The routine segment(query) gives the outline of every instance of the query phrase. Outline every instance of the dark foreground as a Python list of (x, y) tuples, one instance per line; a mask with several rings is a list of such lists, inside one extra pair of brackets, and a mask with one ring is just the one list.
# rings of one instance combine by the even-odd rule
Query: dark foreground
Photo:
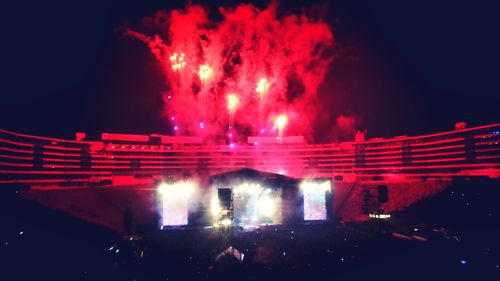
[[(167, 231), (124, 237), (105, 229), (79, 221), (67, 215), (50, 210), (22, 198), (12, 189), (6, 189), (0, 193), (0, 236), (1, 280), (271, 280), (436, 280), (500, 280), (500, 181), (482, 180), (459, 181), (436, 196), (423, 200), (405, 211), (393, 215), (390, 219), (346, 224), (339, 221), (324, 224), (278, 227), (270, 226), (253, 231), (208, 229)], [(244, 256), (240, 263), (230, 253), (215, 260), (218, 255), (231, 246)]]

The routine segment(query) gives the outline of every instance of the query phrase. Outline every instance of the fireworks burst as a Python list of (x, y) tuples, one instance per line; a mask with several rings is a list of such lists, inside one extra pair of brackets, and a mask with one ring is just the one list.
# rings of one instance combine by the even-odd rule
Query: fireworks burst
[(205, 65), (201, 65), (198, 72), (200, 79), (202, 82), (202, 84), (206, 84), (210, 79), (212, 75), (212, 68), (209, 67), (211, 66)]
[(286, 115), (282, 114), (275, 119), (275, 127), (278, 128), (280, 143), (282, 140), (283, 134), (285, 126), (288, 124), (288, 119)]
[(232, 125), (234, 121), (234, 115), (239, 103), (239, 101), (238, 97), (234, 94), (229, 94), (227, 97), (227, 106), (229, 113), (230, 119), (230, 125)]
[(170, 62), (172, 70), (175, 71), (179, 71), (185, 67), (186, 63), (184, 60), (184, 58), (185, 54), (183, 53), (179, 55), (177, 54), (179, 53), (174, 53), (173, 55), (169, 57)]
[(257, 84), (256, 91), (257, 92), (259, 96), (259, 100), (261, 107), (263, 106), (264, 98), (265, 95), (269, 89), (270, 85), (268, 81), (264, 78), (261, 78), (258, 82)]
[[(242, 4), (237, 6), (218, 9), (222, 20), (212, 21), (202, 6), (189, 4), (185, 9), (169, 11), (168, 15), (160, 13), (147, 22), (158, 22), (154, 31), (163, 30), (156, 34), (148, 34), (128, 29), (126, 33), (146, 43), (152, 53), (163, 68), (169, 86), (165, 96), (167, 116), (176, 116), (175, 125), (183, 128), (183, 133), (191, 135), (200, 134), (200, 120), (204, 120), (204, 137), (217, 139), (226, 134), (227, 120), (222, 112), (229, 110), (230, 124), (234, 126), (234, 133), (243, 136), (262, 134), (259, 129), (273, 127), (273, 117), (282, 112), (287, 112), (289, 116), (302, 116), (287, 126), (287, 133), (308, 136), (312, 135), (312, 126), (318, 115), (318, 108), (314, 106), (317, 96), (317, 90), (323, 79), (333, 58), (333, 35), (330, 28), (325, 22), (302, 15), (277, 16), (278, 4), (274, 1), (268, 8), (260, 9), (250, 4)], [(234, 115), (237, 108), (244, 108), (245, 114)]]

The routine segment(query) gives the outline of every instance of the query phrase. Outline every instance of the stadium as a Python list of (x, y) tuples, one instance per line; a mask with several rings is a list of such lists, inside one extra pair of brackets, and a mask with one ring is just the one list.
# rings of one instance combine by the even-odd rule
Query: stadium
[(260, 0), (248, 1), (129, 1), (7, 3), (5, 56), (0, 117), (0, 248), (0, 279), (31, 280), (288, 280), (500, 280), (500, 204), (500, 127), (496, 98), (499, 85), (495, 76), (497, 47), (494, 37), (498, 16), (484, 5), (415, 2), (289, 1)]
[[(100, 140), (87, 140), (84, 133), (77, 133), (75, 141), (28, 135), (1, 130), (1, 159), (2, 185), (18, 186), (24, 195), (52, 208), (68, 212), (77, 217), (121, 231), (125, 230), (123, 223), (123, 211), (130, 207), (138, 219), (137, 225), (188, 226), (188, 216), (206, 217), (192, 220), (192, 225), (205, 226), (214, 224), (208, 218), (214, 207), (212, 201), (222, 200), (215, 190), (225, 188), (234, 189), (243, 184), (262, 185), (257, 188), (288, 188), (299, 194), (301, 182), (328, 182), (319, 204), (324, 205), (322, 220), (337, 218), (345, 220), (363, 220), (402, 209), (426, 197), (441, 191), (455, 179), (477, 177), (498, 178), (500, 171), (499, 124), (469, 128), (457, 123), (457, 130), (413, 137), (401, 136), (389, 139), (364, 139), (363, 133), (358, 133), (356, 141), (316, 145), (303, 143), (303, 137), (284, 137), (280, 143), (274, 138), (249, 138), (247, 144), (235, 145), (204, 145), (202, 138), (153, 135), (131, 135), (102, 133)], [(182, 193), (182, 189), (190, 189), (190, 212), (185, 202), (180, 210), (163, 213), (163, 206), (157, 202), (158, 189), (172, 187), (168, 197)], [(164, 225), (154, 221), (161, 212), (167, 220), (176, 221)], [(300, 203), (287, 209), (303, 208), (304, 202)], [(325, 191), (332, 197), (325, 201)], [(181, 217), (167, 218), (171, 213)], [(186, 201), (181, 195), (178, 200)], [(232, 204), (226, 202), (227, 209)], [(108, 208), (118, 208), (121, 212)]]

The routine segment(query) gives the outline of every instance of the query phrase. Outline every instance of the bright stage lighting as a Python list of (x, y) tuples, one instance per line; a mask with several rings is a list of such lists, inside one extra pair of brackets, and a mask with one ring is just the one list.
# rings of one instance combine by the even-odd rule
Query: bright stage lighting
[(162, 227), (167, 226), (180, 226), (188, 224), (188, 205), (189, 199), (192, 195), (196, 187), (196, 184), (186, 181), (180, 181), (182, 182), (170, 183), (161, 183), (157, 189), (160, 195), (162, 211), (161, 213), (162, 221)]
[(228, 226), (232, 224), (232, 221), (229, 219), (226, 219), (222, 220), (220, 224), (224, 226)]
[(274, 214), (275, 210), (275, 201), (268, 196), (267, 196), (264, 195), (259, 198), (259, 206), (258, 204), (259, 215), (262, 217), (270, 217)]
[(211, 213), (214, 218), (218, 218), (221, 212), (221, 206), (220, 208), (219, 198), (218, 200), (217, 196), (213, 196), (211, 200)]
[(233, 193), (237, 194), (240, 193), (246, 193), (254, 195), (258, 195), (262, 190), (263, 188), (259, 185), (261, 184), (249, 183), (243, 183), (233, 188)]
[(257, 183), (251, 183), (245, 182), (233, 187), (233, 195), (234, 215), (237, 223), (244, 227), (256, 226), (266, 224), (277, 224), (281, 222), (281, 214), (280, 210), (281, 204), (281, 198), (279, 193), (269, 188), (266, 188)]
[(304, 220), (327, 220), (326, 201), (326, 193), (331, 191), (331, 182), (329, 181), (320, 182), (307, 180), (300, 183), (300, 188), (302, 191), (304, 198)]

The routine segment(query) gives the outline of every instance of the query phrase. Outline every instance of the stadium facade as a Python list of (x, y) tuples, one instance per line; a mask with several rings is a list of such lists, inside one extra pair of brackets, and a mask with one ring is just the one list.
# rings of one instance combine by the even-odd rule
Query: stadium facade
[(123, 213), (131, 208), (139, 225), (154, 221), (155, 189), (158, 182), (195, 179), (201, 189), (207, 189), (214, 176), (243, 169), (253, 169), (261, 172), (278, 174), (297, 179), (330, 179), (332, 184), (331, 211), (334, 217), (350, 220), (385, 218), (387, 214), (404, 208), (419, 200), (442, 190), (454, 179), (475, 177), (500, 178), (500, 123), (470, 128), (458, 127), (452, 131), (416, 136), (401, 136), (388, 139), (366, 139), (360, 134), (355, 141), (329, 144), (304, 144), (300, 137), (283, 138), (279, 141), (249, 138), (248, 144), (230, 145), (205, 145), (201, 138), (154, 135), (102, 134), (100, 140), (87, 140), (85, 134), (77, 133), (75, 141), (28, 135), (0, 129), (0, 183), (3, 188), (18, 188), (23, 196), (92, 222), (123, 231)]

